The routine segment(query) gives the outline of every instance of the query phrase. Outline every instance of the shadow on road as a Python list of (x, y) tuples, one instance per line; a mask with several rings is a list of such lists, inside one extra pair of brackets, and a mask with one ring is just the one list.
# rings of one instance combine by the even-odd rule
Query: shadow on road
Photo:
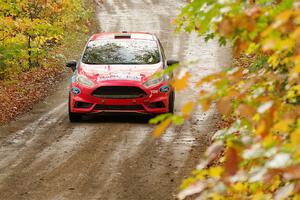
[(101, 122), (110, 123), (127, 123), (140, 124), (144, 124), (148, 123), (150, 119), (154, 117), (155, 116), (142, 114), (130, 113), (106, 113), (104, 114), (100, 114), (87, 116), (83, 116), (81, 124), (82, 123), (97, 123)]

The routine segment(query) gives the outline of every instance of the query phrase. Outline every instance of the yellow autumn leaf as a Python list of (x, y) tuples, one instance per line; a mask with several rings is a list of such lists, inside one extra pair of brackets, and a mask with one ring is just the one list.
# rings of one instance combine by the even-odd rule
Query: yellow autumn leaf
[(202, 101), (201, 99), (201, 105), (204, 112), (208, 110), (210, 108), (211, 104), (211, 100), (207, 99), (203, 99)]
[(203, 78), (197, 82), (196, 83), (196, 87), (198, 87), (205, 83), (206, 83), (210, 82), (216, 78), (215, 75), (209, 75)]
[(266, 125), (265, 121), (261, 121), (257, 127), (256, 130), (256, 134), (259, 135), (263, 134), (266, 130)]
[(270, 34), (273, 30), (274, 29), (270, 26), (264, 30), (261, 34), (262, 37), (266, 37), (266, 36), (270, 35)]
[(296, 71), (294, 72), (300, 73), (300, 64), (296, 66), (295, 66), (294, 70)]
[(254, 200), (262, 200), (271, 199), (271, 196), (269, 194), (265, 194), (261, 191), (259, 191), (253, 195), (251, 199)]
[(172, 84), (174, 88), (176, 91), (180, 91), (184, 89), (188, 86), (188, 81), (190, 77), (191, 76), (189, 72), (187, 72), (182, 78), (178, 79), (175, 80)]
[(203, 170), (199, 171), (201, 172), (197, 172), (197, 174), (195, 178), (198, 180), (200, 180), (204, 179), (207, 175), (208, 173), (206, 169)]
[(293, 120), (287, 119), (288, 120), (283, 120), (275, 124), (273, 128), (273, 131), (286, 132), (288, 131), (290, 126), (293, 122)]
[(261, 117), (260, 117), (259, 113), (257, 113), (253, 116), (252, 120), (257, 121), (259, 121)]
[(288, 19), (292, 16), (293, 12), (292, 10), (287, 10), (279, 14), (276, 18), (276, 19), (275, 24), (276, 22), (276, 21), (280, 21), (282, 23), (287, 22), (285, 21), (290, 20)]
[(238, 182), (233, 185), (232, 186), (233, 190), (237, 192), (241, 192), (246, 191), (248, 186), (246, 185), (248, 184), (243, 184), (242, 182)]
[(273, 135), (269, 135), (264, 138), (262, 143), (264, 148), (269, 148), (275, 145), (273, 144), (276, 143), (277, 140), (278, 142), (278, 138), (275, 138), (277, 137)]
[(213, 74), (209, 75), (208, 75), (201, 79), (197, 82), (196, 83), (196, 87), (198, 87), (202, 85), (203, 84), (208, 83), (214, 81), (218, 79), (220, 79), (224, 78), (225, 75), (224, 72), (220, 72), (218, 73)]
[(300, 143), (300, 128), (297, 129), (291, 133), (290, 138), (292, 144), (295, 145), (299, 145)]
[(209, 168), (209, 174), (208, 172), (209, 176), (216, 178), (220, 178), (222, 174), (224, 171), (223, 167), (219, 166), (215, 166), (217, 167), (213, 167)]
[(181, 111), (184, 117), (188, 117), (193, 110), (195, 103), (191, 101), (189, 102), (188, 102), (183, 106)]
[(172, 121), (171, 118), (168, 118), (162, 122), (157, 126), (153, 132), (153, 136), (156, 137), (160, 137), (163, 132), (167, 129), (171, 122)]
[(218, 193), (214, 193), (212, 197), (213, 200), (224, 200), (225, 198), (219, 194)]
[(296, 39), (300, 37), (300, 28), (298, 28), (291, 34), (291, 38)]
[(228, 92), (227, 96), (229, 97), (236, 98), (240, 96), (241, 95), (239, 91), (234, 88), (233, 88)]
[(273, 192), (278, 188), (281, 183), (280, 177), (279, 176), (275, 176), (272, 181), (272, 183), (270, 187), (270, 190)]

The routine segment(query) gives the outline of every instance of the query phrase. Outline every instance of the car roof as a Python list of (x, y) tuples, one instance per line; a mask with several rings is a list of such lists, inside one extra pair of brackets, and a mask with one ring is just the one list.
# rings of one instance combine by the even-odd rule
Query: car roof
[(155, 41), (156, 39), (155, 35), (147, 32), (128, 32), (125, 31), (121, 32), (108, 32), (98, 33), (93, 35), (90, 40), (93, 41), (103, 39), (123, 39), (121, 38), (135, 39), (150, 40)]

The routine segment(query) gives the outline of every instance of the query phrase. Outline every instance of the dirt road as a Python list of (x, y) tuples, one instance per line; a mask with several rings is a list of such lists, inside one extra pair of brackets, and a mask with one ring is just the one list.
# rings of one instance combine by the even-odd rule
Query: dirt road
[[(60, 200), (82, 200), (107, 199), (136, 200), (151, 199), (155, 200), (174, 199), (179, 186), (183, 178), (188, 176), (197, 163), (200, 155), (205, 150), (209, 136), (215, 127), (216, 114), (213, 108), (207, 114), (198, 110), (189, 122), (180, 127), (172, 127), (160, 139), (153, 139), (150, 134), (153, 126), (147, 124), (147, 119), (137, 116), (121, 116), (101, 117), (77, 124), (70, 124), (67, 117), (67, 79), (57, 88), (55, 93), (44, 101), (36, 105), (32, 111), (26, 114), (16, 121), (0, 127), (0, 199), (7, 200), (39, 199)], [(180, 7), (184, 5), (183, 0), (105, 0), (103, 5), (97, 8), (99, 23), (103, 31), (147, 31), (156, 33), (161, 40), (166, 50), (168, 57), (178, 59), (182, 61), (199, 60), (199, 65), (191, 67), (192, 72), (198, 76), (210, 73), (230, 62), (230, 48), (219, 48), (216, 41), (206, 44), (194, 34), (190, 35), (183, 34), (177, 35), (172, 34), (174, 28), (169, 22), (177, 15)], [(182, 94), (176, 94), (176, 109), (190, 97), (190, 90)]]

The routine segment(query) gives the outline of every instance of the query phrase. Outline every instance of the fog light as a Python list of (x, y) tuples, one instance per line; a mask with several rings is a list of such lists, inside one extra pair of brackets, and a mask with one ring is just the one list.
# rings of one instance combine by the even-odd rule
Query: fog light
[(161, 101), (157, 101), (159, 102), (154, 102), (150, 103), (148, 107), (151, 108), (165, 108), (165, 106), (163, 102)]
[(75, 108), (89, 108), (93, 105), (91, 103), (79, 102), (75, 102)]

